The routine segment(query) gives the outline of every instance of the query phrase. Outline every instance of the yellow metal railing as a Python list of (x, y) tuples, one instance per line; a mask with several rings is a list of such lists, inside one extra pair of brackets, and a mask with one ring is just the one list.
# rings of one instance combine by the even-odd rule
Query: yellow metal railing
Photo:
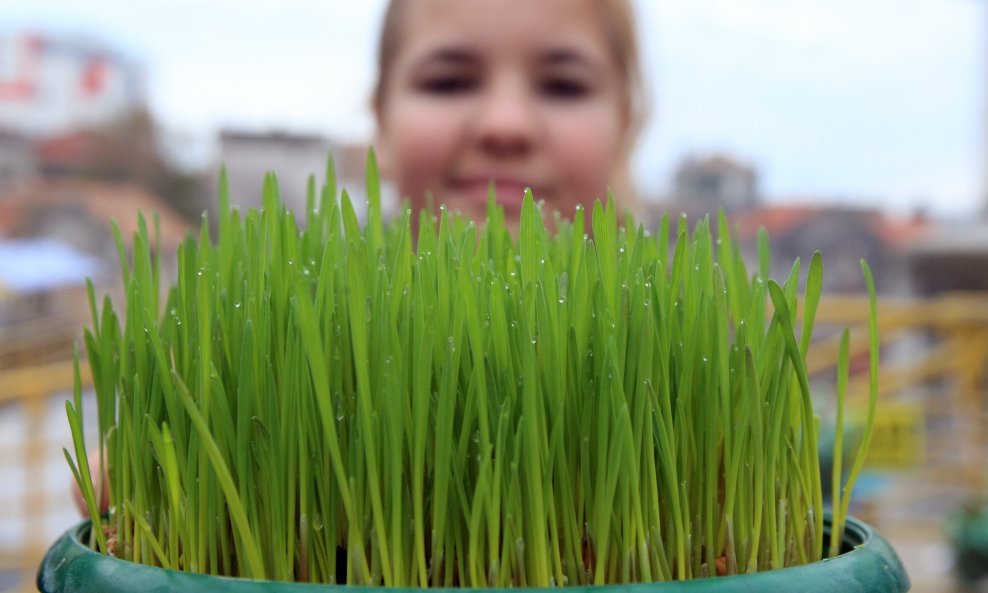
[[(21, 581), (13, 591), (34, 591), (34, 576), (36, 568), (50, 543), (42, 527), (55, 505), (66, 504), (54, 497), (52, 492), (68, 487), (68, 472), (64, 483), (48, 483), (44, 468), (57, 444), (53, 442), (45, 425), (48, 420), (48, 408), (56, 394), (67, 394), (71, 392), (74, 378), (72, 361), (66, 361), (4, 371), (0, 375), (0, 412), (11, 414), (18, 412), (23, 423), (22, 442), (17, 446), (0, 452), (0, 470), (13, 470), (12, 474), (22, 481), (22, 487), (18, 489), (17, 500), (0, 500), (0, 521), (11, 521), (19, 517), (22, 530), (20, 537), (0, 548), (0, 571), (19, 572)], [(91, 379), (87, 368), (81, 372), (84, 387), (90, 387)]]
[[(960, 293), (928, 298), (885, 298), (879, 300), (879, 324), (882, 349), (877, 420), (869, 461), (880, 467), (920, 471), (930, 479), (926, 482), (940, 491), (953, 487), (976, 496), (986, 489), (986, 417), (988, 398), (988, 294)], [(867, 352), (867, 300), (861, 296), (828, 296), (818, 309), (817, 326), (826, 334), (826, 328), (850, 327), (852, 332), (851, 354), (860, 371), (865, 371)], [(840, 336), (838, 331), (832, 331), (811, 348), (807, 363), (811, 373), (826, 375), (834, 373)], [(858, 372), (851, 379), (848, 396), (860, 406), (868, 392), (868, 372)]]
[[(977, 492), (984, 488), (986, 383), (988, 360), (988, 294), (971, 294), (922, 299), (881, 299), (879, 307), (880, 329), (883, 346), (880, 389), (881, 409), (896, 410), (888, 414), (894, 434), (897, 424), (914, 431), (918, 422), (922, 423), (919, 446), (925, 450), (918, 471), (929, 473), (935, 488), (950, 481)], [(72, 362), (64, 361), (0, 371), (0, 413), (21, 412), (24, 440), (8, 450), (0, 449), (0, 471), (20, 472), (26, 483), (19, 500), (0, 500), (0, 521), (16, 516), (26, 525), (22, 539), (14, 546), (0, 547), (0, 572), (16, 570), (22, 577), (16, 591), (33, 591), (35, 570), (49, 543), (41, 526), (59, 503), (51, 493), (67, 484), (46, 484), (43, 472), (37, 471), (57, 446), (46, 433), (46, 419), (49, 406), (71, 393), (73, 382)], [(852, 364), (858, 371), (852, 379), (851, 397), (861, 402), (867, 390), (867, 326), (867, 300), (859, 296), (827, 296), (818, 307), (817, 336), (822, 336), (811, 349), (808, 365), (813, 374), (827, 376), (836, 364), (839, 327), (852, 326)], [(890, 465), (906, 465), (915, 458), (907, 452), (908, 459), (884, 460)], [(83, 383), (87, 388), (92, 381), (84, 365)], [(891, 440), (905, 435), (906, 446), (917, 446), (904, 432)], [(876, 446), (882, 446), (879, 430)]]

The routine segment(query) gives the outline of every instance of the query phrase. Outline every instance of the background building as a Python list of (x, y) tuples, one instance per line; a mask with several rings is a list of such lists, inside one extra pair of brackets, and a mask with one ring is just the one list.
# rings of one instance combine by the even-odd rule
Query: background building
[(218, 163), (212, 168), (211, 175), (217, 179), (221, 164), (227, 169), (231, 204), (242, 208), (257, 207), (262, 204), (264, 176), (273, 171), (277, 177), (281, 199), (298, 215), (304, 213), (309, 176), (315, 176), (317, 193), (324, 182), (328, 157), (333, 154), (338, 190), (346, 188), (359, 214), (364, 210), (364, 176), (367, 146), (343, 144), (317, 134), (302, 134), (277, 131), (259, 132), (240, 130), (225, 130), (220, 133)]
[(37, 164), (33, 145), (29, 139), (21, 135), (0, 130), (0, 192), (31, 179), (37, 174)]
[(142, 107), (147, 102), (144, 69), (135, 61), (99, 41), (88, 37), (52, 35), (28, 32), (0, 33), (0, 127), (30, 136), (48, 136), (76, 128), (97, 125), (122, 113)]
[(723, 154), (715, 154), (703, 157), (688, 157), (679, 166), (674, 177), (674, 199), (678, 202), (684, 202), (711, 212), (721, 208), (728, 212), (734, 212), (753, 208), (759, 204), (758, 177), (753, 167)]

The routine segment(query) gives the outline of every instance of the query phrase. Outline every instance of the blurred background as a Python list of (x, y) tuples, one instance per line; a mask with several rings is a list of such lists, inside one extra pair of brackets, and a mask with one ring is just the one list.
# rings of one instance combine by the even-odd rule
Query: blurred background
[[(648, 227), (665, 214), (698, 216), (724, 207), (746, 248), (753, 253), (758, 228), (768, 229), (781, 276), (794, 258), (822, 251), (828, 283), (810, 368), (817, 374), (824, 426), (831, 411), (837, 328), (866, 319), (858, 259), (870, 261), (881, 293), (882, 397), (873, 449), (853, 510), (892, 539), (919, 592), (981, 587), (981, 570), (988, 571), (988, 522), (980, 513), (985, 493), (988, 311), (988, 2), (981, 0), (639, 0), (636, 4), (652, 105), (633, 165)], [(374, 131), (369, 102), (382, 0), (150, 0), (138, 3), (121, 0), (0, 0), (0, 591), (33, 591), (33, 570), (49, 542), (79, 519), (69, 497), (69, 477), (60, 448), (69, 444), (63, 404), (72, 384), (71, 353), (89, 316), (84, 279), (92, 277), (98, 294), (120, 292), (110, 220), (117, 219), (126, 237), (134, 230), (138, 212), (157, 212), (166, 254), (214, 207), (219, 165), (228, 166), (234, 203), (259, 204), (263, 174), (275, 170), (287, 202), (301, 207), (308, 174), (320, 176), (332, 152), (344, 187), (361, 194), (365, 155)], [(859, 409), (867, 378), (858, 376), (854, 388)], [(856, 352), (864, 352), (864, 330), (857, 328)]]

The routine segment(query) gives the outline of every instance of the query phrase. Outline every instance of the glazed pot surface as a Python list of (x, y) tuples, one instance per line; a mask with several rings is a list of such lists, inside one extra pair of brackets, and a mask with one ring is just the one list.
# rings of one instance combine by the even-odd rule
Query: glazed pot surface
[[(565, 587), (566, 593), (769, 593), (778, 592), (825, 593), (903, 593), (910, 589), (909, 578), (897, 555), (887, 542), (865, 523), (849, 518), (846, 527), (843, 548), (851, 550), (836, 557), (801, 566), (750, 574), (672, 582)], [(39, 569), (37, 584), (40, 591), (47, 593), (123, 593), (151, 591), (161, 593), (202, 593), (220, 591), (236, 593), (340, 593), (343, 586), (265, 581), (203, 575), (142, 565), (100, 554), (83, 544), (79, 538), (89, 530), (90, 522), (86, 521), (66, 532), (49, 550)], [(382, 587), (350, 586), (345, 589), (350, 593), (383, 593), (396, 590)], [(509, 591), (505, 589), (470, 589), (474, 591)], [(533, 591), (556, 591), (560, 589), (531, 589)]]

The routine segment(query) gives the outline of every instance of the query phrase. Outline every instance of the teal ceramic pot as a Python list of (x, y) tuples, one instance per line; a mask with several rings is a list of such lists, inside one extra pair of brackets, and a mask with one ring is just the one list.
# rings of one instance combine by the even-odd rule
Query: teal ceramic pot
[[(847, 551), (837, 557), (807, 565), (754, 574), (649, 584), (565, 587), (567, 593), (769, 593), (778, 592), (825, 593), (901, 593), (909, 590), (910, 584), (906, 571), (891, 546), (865, 523), (849, 519), (846, 526), (843, 548)], [(82, 544), (80, 538), (90, 529), (88, 520), (68, 531), (49, 550), (39, 570), (37, 585), (43, 593), (122, 593), (126, 592), (187, 593), (225, 592), (239, 593), (392, 593), (380, 587), (350, 587), (262, 581), (208, 576), (150, 567), (102, 555)], [(481, 590), (474, 591), (508, 592), (500, 589)], [(546, 593), (551, 590), (531, 590)]]

